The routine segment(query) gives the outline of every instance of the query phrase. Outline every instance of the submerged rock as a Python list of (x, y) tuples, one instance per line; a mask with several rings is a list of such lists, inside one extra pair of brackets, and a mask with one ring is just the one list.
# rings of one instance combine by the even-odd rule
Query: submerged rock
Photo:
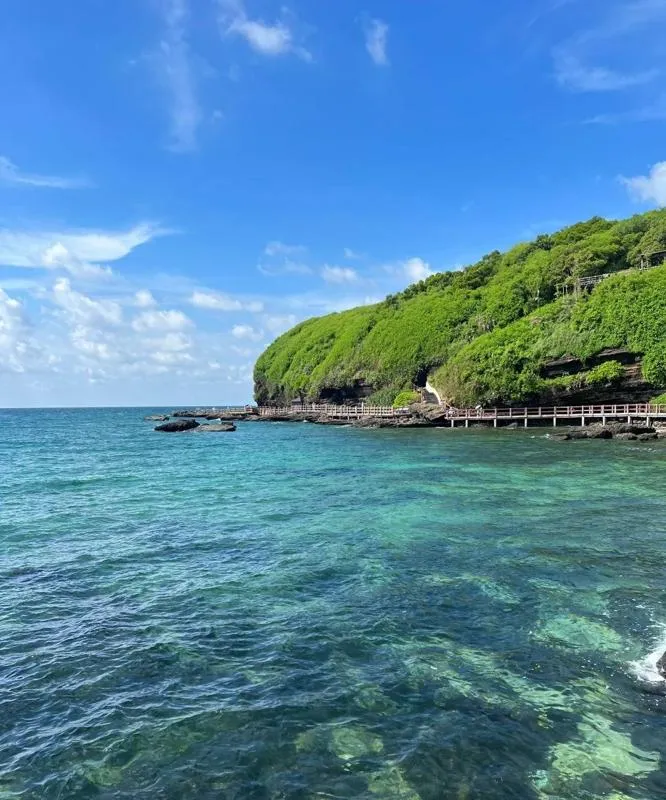
[(193, 419), (184, 419), (165, 423), (154, 428), (154, 430), (160, 432), (182, 432), (198, 428), (200, 423)]
[(359, 726), (350, 725), (333, 728), (330, 748), (337, 757), (344, 761), (351, 761), (366, 756), (383, 752), (384, 748), (383, 742), (379, 736)]
[(626, 649), (626, 645), (621, 636), (608, 626), (577, 614), (564, 613), (543, 621), (533, 635), (537, 640), (566, 649), (603, 653), (615, 653), (622, 652)]
[(167, 415), (161, 415), (149, 415), (144, 417), (144, 421), (165, 422), (169, 421), (170, 417)]
[(231, 423), (219, 423), (217, 424), (206, 424), (198, 426), (198, 432), (235, 432), (237, 429), (235, 425)]

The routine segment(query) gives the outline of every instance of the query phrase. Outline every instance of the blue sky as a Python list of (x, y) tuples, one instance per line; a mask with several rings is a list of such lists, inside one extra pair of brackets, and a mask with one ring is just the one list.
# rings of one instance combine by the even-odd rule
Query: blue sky
[(666, 45), (656, 33), (666, 24), (666, 0), (517, 0), (453, 3), (436, 0), (295, 0), (286, 4), (269, 0), (9, 0), (3, 5), (0, 47), (0, 406), (235, 403), (250, 400), (252, 363), (271, 339), (300, 319), (377, 299), (435, 271), (456, 269), (490, 251), (595, 214), (618, 217), (666, 204), (664, 64)]

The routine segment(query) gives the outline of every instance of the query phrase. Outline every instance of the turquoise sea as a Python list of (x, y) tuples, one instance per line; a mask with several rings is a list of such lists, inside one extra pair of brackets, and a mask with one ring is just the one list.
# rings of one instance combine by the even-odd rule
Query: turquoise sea
[(388, 800), (592, 798), (651, 800), (666, 797), (666, 686), (657, 680), (654, 664), (666, 638), (666, 443), (550, 442), (543, 431), (369, 431), (298, 424), (242, 423), (235, 434), (157, 434), (142, 418), (153, 409), (0, 411), (0, 799), (5, 800), (191, 800), (314, 800), (319, 797)]

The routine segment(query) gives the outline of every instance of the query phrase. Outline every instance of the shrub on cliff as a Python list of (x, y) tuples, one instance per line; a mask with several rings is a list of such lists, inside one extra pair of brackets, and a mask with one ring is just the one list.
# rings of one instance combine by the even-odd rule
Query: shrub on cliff
[(419, 402), (420, 398), (419, 392), (411, 390), (401, 392), (393, 399), (393, 408), (403, 408), (415, 403)]

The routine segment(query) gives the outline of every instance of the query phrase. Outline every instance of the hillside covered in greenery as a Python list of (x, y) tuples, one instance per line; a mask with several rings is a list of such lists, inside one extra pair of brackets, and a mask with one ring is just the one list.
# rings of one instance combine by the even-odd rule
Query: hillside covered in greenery
[[(283, 404), (295, 398), (345, 400), (363, 396), (390, 404), (399, 392), (424, 386), (426, 379), (453, 405), (514, 403), (565, 397), (587, 388), (620, 386), (630, 372), (643, 390), (658, 394), (666, 385), (666, 265), (640, 271), (641, 257), (666, 250), (666, 211), (654, 211), (618, 222), (595, 218), (516, 246), (504, 254), (494, 251), (464, 270), (436, 274), (379, 303), (305, 321), (281, 336), (260, 356), (255, 368), (255, 395), (259, 404)], [(617, 272), (589, 291), (573, 292), (577, 278)], [(580, 365), (573, 373), (553, 376), (548, 365), (563, 358)], [(608, 359), (604, 354), (611, 349), (623, 352), (620, 360)], [(627, 360), (639, 363), (631, 372), (626, 366)], [(568, 295), (557, 290), (568, 286)]]

